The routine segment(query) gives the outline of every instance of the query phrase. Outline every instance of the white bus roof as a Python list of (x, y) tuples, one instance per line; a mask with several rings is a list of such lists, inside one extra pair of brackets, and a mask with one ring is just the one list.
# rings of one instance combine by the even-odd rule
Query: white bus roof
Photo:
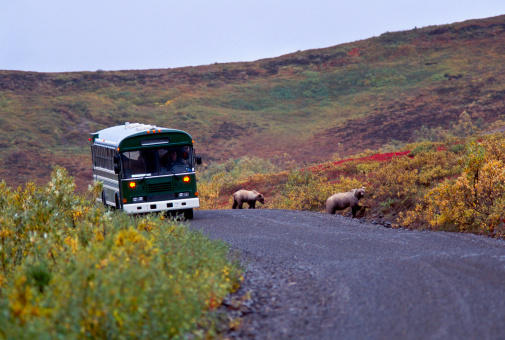
[(173, 129), (163, 128), (152, 125), (137, 123), (131, 123), (127, 122), (123, 125), (115, 126), (103, 129), (95, 133), (91, 134), (94, 139), (94, 143), (103, 145), (111, 147), (117, 147), (121, 141), (128, 137), (136, 135), (144, 134), (149, 131), (158, 132), (168, 132), (172, 131), (185, 133), (184, 131)]

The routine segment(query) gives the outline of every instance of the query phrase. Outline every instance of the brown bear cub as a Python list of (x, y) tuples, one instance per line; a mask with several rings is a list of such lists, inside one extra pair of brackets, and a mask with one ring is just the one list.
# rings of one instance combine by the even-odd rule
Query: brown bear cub
[(243, 204), (244, 203), (248, 203), (249, 207), (249, 209), (255, 209), (256, 200), (257, 201), (261, 202), (260, 203), (264, 204), (264, 196), (256, 191), (254, 190), (251, 191), (242, 189), (238, 191), (233, 194), (233, 198), (234, 202), (233, 203), (232, 209), (236, 209), (237, 207), (242, 210)]
[(342, 210), (350, 206), (352, 210), (352, 217), (354, 218), (356, 214), (361, 208), (359, 205), (359, 200), (364, 197), (365, 193), (365, 188), (363, 187), (358, 189), (354, 189), (348, 192), (340, 193), (335, 194), (328, 198), (326, 202), (326, 212), (330, 214), (334, 214), (338, 210)]

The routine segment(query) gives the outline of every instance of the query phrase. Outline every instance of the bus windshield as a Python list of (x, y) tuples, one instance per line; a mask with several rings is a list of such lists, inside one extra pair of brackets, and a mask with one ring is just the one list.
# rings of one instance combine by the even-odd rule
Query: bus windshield
[(194, 171), (194, 162), (193, 148), (190, 146), (185, 146), (181, 147), (173, 147), (155, 148), (123, 152), (121, 155), (123, 178), (127, 178), (149, 176), (164, 175), (188, 172)]

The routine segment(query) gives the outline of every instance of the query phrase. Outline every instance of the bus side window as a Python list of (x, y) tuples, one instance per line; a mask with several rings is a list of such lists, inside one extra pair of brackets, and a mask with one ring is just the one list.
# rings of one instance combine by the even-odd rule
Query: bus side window
[(106, 153), (107, 149), (103, 147), (101, 147), (102, 164), (102, 168), (106, 168), (107, 167), (106, 162)]
[(100, 167), (105, 168), (105, 149), (104, 147), (100, 147)]
[(95, 144), (93, 147), (93, 152), (94, 166), (98, 166), (98, 162), (97, 147)]
[(95, 167), (96, 163), (95, 150), (95, 145), (92, 145), (91, 147), (92, 163)]
[(98, 167), (102, 167), (102, 149), (99, 145), (97, 148)]
[(113, 150), (108, 148), (107, 151), (107, 167), (109, 170), (113, 170)]

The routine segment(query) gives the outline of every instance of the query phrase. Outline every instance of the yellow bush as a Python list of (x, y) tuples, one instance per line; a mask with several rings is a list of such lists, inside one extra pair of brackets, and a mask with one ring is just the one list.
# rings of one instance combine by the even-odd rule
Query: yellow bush
[(407, 196), (415, 194), (418, 190), (416, 184), (418, 180), (418, 170), (412, 164), (412, 160), (407, 157), (399, 157), (397, 158), (393, 158), (390, 162), (385, 164), (371, 175), (376, 186), (373, 195), (373, 199), (382, 199), (391, 197), (396, 198), (403, 198)]
[(471, 141), (467, 146), (467, 155), (461, 159), (463, 171), (455, 180), (447, 179), (429, 191), (424, 197), (423, 201), (417, 205), (415, 209), (400, 216), (400, 222), (406, 225), (413, 223), (425, 221), (431, 228), (455, 231), (478, 233), (496, 236), (504, 236), (505, 200), (505, 143), (502, 138), (491, 137), (482, 141)]
[(222, 180), (224, 178), (224, 174), (222, 173), (213, 177), (213, 179), (208, 181), (200, 181), (198, 185), (198, 190), (200, 202), (200, 208), (207, 210), (217, 209), (219, 205), (218, 206), (218, 201), (224, 184)]
[(465, 172), (454, 182), (446, 181), (428, 193), (425, 198), (427, 204), (426, 217), (430, 225), (434, 228), (441, 228), (446, 227), (460, 231), (476, 232), (490, 234), (498, 233), (503, 236), (503, 228), (505, 189), (505, 167), (502, 161), (492, 160), (483, 165), (479, 172), (478, 179), (474, 181), (471, 173)]
[(149, 215), (138, 218), (119, 212), (108, 211), (91, 200), (75, 195), (73, 182), (64, 169), (56, 168), (47, 187), (39, 188), (29, 183), (24, 189), (11, 190), (0, 182), (0, 338), (149, 338), (216, 337), (216, 316), (208, 310), (219, 305), (225, 295), (236, 289), (242, 279), (240, 266), (228, 260), (228, 248), (224, 243), (210, 240), (200, 233), (190, 231), (186, 226), (158, 215)]

